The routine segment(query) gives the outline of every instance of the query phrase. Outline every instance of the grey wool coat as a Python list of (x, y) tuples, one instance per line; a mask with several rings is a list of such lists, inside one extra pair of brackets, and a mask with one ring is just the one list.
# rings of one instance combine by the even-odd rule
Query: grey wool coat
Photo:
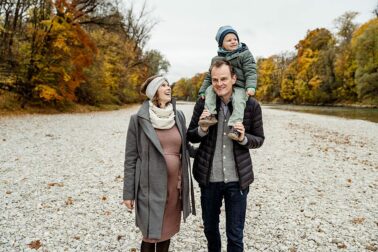
[[(167, 194), (167, 168), (162, 147), (159, 141), (156, 133), (150, 121), (149, 112), (149, 104), (146, 100), (137, 113), (131, 116), (127, 135), (124, 168), (124, 177), (123, 200), (135, 200), (135, 214), (136, 226), (139, 227), (144, 237), (151, 239), (160, 239)], [(190, 213), (195, 214), (194, 196), (190, 168), (190, 160), (188, 147), (186, 139), (186, 127), (185, 118), (182, 112), (176, 110), (175, 102), (172, 101), (175, 114), (176, 125), (182, 138), (181, 154), (182, 172), (182, 205), (184, 222)]]

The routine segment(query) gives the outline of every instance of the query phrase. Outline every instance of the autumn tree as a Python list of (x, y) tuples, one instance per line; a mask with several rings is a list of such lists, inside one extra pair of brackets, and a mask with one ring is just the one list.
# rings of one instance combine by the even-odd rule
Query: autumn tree
[(132, 6), (126, 10), (121, 10), (115, 1), (85, 0), (40, 0), (16, 1), (0, 0), (0, 55), (0, 73), (4, 73), (0, 79), (0, 89), (16, 93), (21, 98), (22, 102), (58, 104), (72, 101), (98, 105), (102, 103), (113, 103), (120, 104), (139, 100), (139, 86), (148, 76), (161, 72), (167, 72), (170, 63), (156, 50), (145, 51), (144, 47), (156, 22), (150, 18), (145, 4), (138, 13)]
[(297, 95), (297, 102), (302, 103), (316, 103), (316, 104), (329, 102), (333, 99), (329, 91), (333, 83), (334, 76), (332, 68), (332, 60), (335, 40), (332, 34), (325, 28), (317, 29), (308, 32), (306, 37), (296, 45), (297, 51), (297, 66), (298, 73), (295, 82), (295, 92)]
[(341, 16), (334, 21), (337, 29), (338, 44), (336, 48), (336, 54), (334, 62), (334, 69), (336, 81), (336, 87), (334, 91), (334, 94), (337, 100), (342, 101), (346, 101), (346, 100), (354, 102), (357, 101), (357, 94), (355, 82), (354, 78), (356, 69), (354, 54), (351, 47), (351, 42), (352, 36), (357, 26), (353, 21), (358, 14), (357, 12), (347, 12)]
[(283, 74), (280, 91), (280, 96), (285, 102), (289, 102), (290, 103), (295, 101), (297, 96), (295, 87), (297, 72), (297, 67), (298, 67), (296, 58), (293, 58), (293, 59), (289, 64), (285, 70)]
[(352, 49), (355, 55), (356, 69), (355, 80), (358, 97), (360, 101), (369, 103), (374, 104), (378, 104), (378, 44), (377, 40), (378, 36), (378, 17), (369, 21), (361, 26), (354, 32), (351, 44)]
[(173, 88), (173, 95), (179, 99), (184, 100), (188, 100), (195, 101), (198, 97), (198, 93), (207, 73), (199, 73), (194, 76), (190, 78), (182, 78), (175, 82)]

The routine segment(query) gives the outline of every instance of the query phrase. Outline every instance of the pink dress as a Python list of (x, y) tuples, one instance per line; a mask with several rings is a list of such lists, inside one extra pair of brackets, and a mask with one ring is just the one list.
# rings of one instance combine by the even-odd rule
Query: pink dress
[(162, 231), (160, 240), (154, 240), (143, 238), (144, 242), (157, 242), (164, 241), (169, 239), (178, 232), (180, 228), (182, 203), (181, 202), (181, 159), (180, 152), (182, 139), (177, 127), (175, 126), (170, 129), (155, 129), (159, 140), (164, 152), (164, 155), (167, 166), (167, 199), (164, 213)]

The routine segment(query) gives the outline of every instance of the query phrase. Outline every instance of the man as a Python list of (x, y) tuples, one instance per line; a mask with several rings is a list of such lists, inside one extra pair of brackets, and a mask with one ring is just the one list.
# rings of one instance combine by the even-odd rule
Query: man
[(236, 76), (232, 67), (228, 61), (219, 60), (214, 62), (210, 68), (212, 86), (217, 96), (217, 124), (209, 127), (199, 126), (197, 122), (210, 114), (204, 107), (205, 102), (202, 98), (197, 100), (187, 134), (187, 139), (193, 143), (201, 143), (194, 158), (193, 171), (194, 177), (200, 185), (201, 191), (202, 218), (204, 223), (204, 232), (208, 242), (208, 251), (221, 251), (221, 242), (219, 230), (219, 216), (223, 198), (225, 202), (226, 218), (227, 251), (243, 251), (243, 233), (248, 191), (253, 179), (252, 163), (249, 151), (252, 148), (258, 148), (264, 143), (264, 137), (261, 107), (255, 99), (251, 98), (246, 102), (243, 123), (239, 122), (233, 126), (240, 134), (236, 142), (227, 136), (229, 129), (227, 123), (232, 111), (232, 100), (233, 86), (236, 81)]

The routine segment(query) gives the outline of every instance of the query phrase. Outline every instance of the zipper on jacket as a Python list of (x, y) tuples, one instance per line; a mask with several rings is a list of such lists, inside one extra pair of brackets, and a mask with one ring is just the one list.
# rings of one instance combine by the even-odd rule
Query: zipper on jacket
[(240, 175), (239, 167), (236, 159), (235, 148), (236, 143), (234, 141), (233, 144), (233, 152), (235, 164), (235, 166), (237, 173), (239, 181), (239, 184), (241, 195), (243, 195), (242, 192), (241, 180)]

